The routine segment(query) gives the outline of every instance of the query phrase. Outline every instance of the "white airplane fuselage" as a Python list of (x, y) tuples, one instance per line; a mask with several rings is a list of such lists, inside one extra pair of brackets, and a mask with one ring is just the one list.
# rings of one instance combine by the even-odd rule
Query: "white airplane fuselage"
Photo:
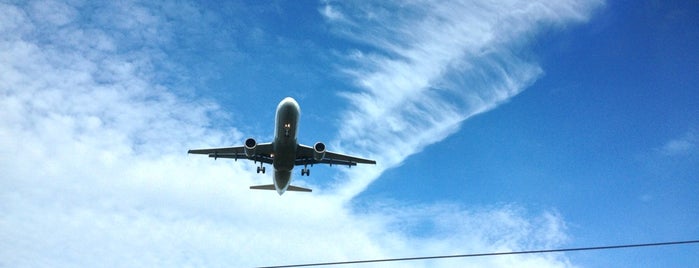
[(290, 185), (291, 177), (291, 172), (295, 166), (296, 152), (298, 147), (297, 136), (297, 132), (300, 113), (300, 108), (298, 104), (293, 98), (287, 97), (280, 102), (276, 110), (275, 121), (275, 128), (273, 144), (274, 158), (273, 156), (274, 178), (274, 185), (276, 190), (280, 195), (284, 193)]

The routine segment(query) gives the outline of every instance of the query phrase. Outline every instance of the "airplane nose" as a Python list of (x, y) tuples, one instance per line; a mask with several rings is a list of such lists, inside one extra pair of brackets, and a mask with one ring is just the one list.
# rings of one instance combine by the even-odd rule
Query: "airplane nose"
[(299, 107), (298, 102), (294, 99), (290, 97), (286, 97), (286, 98), (282, 100), (281, 104), (284, 106), (289, 106), (297, 108)]

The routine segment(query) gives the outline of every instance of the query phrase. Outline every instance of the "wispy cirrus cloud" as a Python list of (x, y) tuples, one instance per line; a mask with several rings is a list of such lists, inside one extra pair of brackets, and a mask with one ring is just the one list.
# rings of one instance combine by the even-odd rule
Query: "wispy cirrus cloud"
[[(101, 5), (82, 2), (32, 1), (15, 5), (0, 3), (0, 171), (0, 266), (246, 266), (504, 250), (554, 245), (566, 240), (565, 225), (560, 215), (548, 212), (532, 214), (514, 205), (477, 209), (441, 204), (416, 207), (397, 204), (372, 205), (365, 210), (347, 208), (347, 195), (330, 191), (321, 194), (276, 196), (247, 190), (247, 185), (258, 184), (270, 178), (252, 175), (250, 163), (217, 161), (185, 155), (187, 148), (238, 143), (243, 136), (235, 127), (221, 130), (210, 127), (227, 114), (213, 100), (185, 98), (191, 84), (178, 78), (194, 72), (174, 52), (192, 45), (179, 43), (178, 31), (205, 33), (214, 19), (195, 3), (153, 5), (129, 1)], [(417, 149), (402, 153), (381, 148), (371, 151), (389, 167), (428, 144), (437, 141), (457, 129), (464, 116), (490, 108), (522, 89), (514, 82), (531, 79), (540, 73), (535, 65), (519, 60), (532, 74), (519, 74), (514, 66), (497, 64), (517, 56), (485, 53), (471, 62), (450, 55), (453, 44), (440, 53), (438, 64), (417, 55), (430, 52), (429, 41), (422, 50), (411, 48), (423, 41), (417, 36), (407, 39), (401, 49), (389, 50), (379, 36), (369, 43), (388, 52), (356, 52), (356, 69), (347, 69), (364, 91), (352, 93), (358, 109), (348, 129), (357, 130), (340, 138), (344, 142), (363, 137), (360, 131), (370, 129), (382, 138), (395, 137), (396, 145)], [(395, 265), (422, 265), (512, 267), (571, 266), (564, 254), (469, 260), (449, 260)], [(480, 78), (488, 90), (462, 93), (455, 85), (464, 85)], [(375, 31), (387, 31), (385, 35), (411, 25), (412, 17), (404, 17), (394, 30), (375, 25)], [(405, 131), (425, 128), (431, 131), (412, 138)], [(368, 179), (375, 179), (384, 169), (370, 170)], [(347, 7), (336, 10), (351, 19)], [(444, 95), (456, 97), (454, 102), (444, 102)], [(481, 106), (464, 109), (464, 103)], [(468, 75), (472, 69), (484, 76)], [(415, 235), (415, 229), (430, 228)]]
[[(507, 101), (533, 83), (543, 72), (536, 63), (528, 59), (525, 47), (541, 27), (560, 27), (570, 23), (585, 21), (601, 1), (421, 1), (394, 3), (377, 3), (369, 1), (348, 5), (338, 2), (328, 2), (323, 10), (333, 10), (333, 16), (324, 13), (337, 34), (366, 45), (368, 49), (351, 51), (346, 57), (353, 66), (342, 69), (358, 86), (358, 91), (343, 93), (354, 107), (344, 115), (348, 119), (343, 123), (346, 131), (340, 133), (339, 142), (373, 152), (381, 164), (376, 172), (358, 179), (346, 186), (346, 196), (351, 197), (360, 192), (385, 169), (396, 166), (408, 156), (421, 151), (425, 146), (440, 141), (457, 130), (462, 122), (474, 115), (490, 110)], [(346, 19), (335, 20), (340, 16)]]

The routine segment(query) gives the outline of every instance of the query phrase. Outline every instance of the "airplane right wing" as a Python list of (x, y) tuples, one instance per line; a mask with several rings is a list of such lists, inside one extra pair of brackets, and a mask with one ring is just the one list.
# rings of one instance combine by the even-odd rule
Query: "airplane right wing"
[(318, 160), (315, 159), (314, 156), (315, 151), (312, 147), (300, 144), (299, 145), (295, 165), (302, 165), (323, 164), (338, 165), (355, 166), (358, 164), (376, 164), (375, 160), (366, 159), (339, 153), (329, 152), (331, 151), (325, 151), (322, 159)]
[(239, 159), (247, 159), (255, 161), (270, 164), (274, 163), (271, 155), (272, 153), (272, 147), (271, 143), (264, 143), (255, 145), (254, 153), (252, 157), (248, 157), (245, 152), (245, 148), (243, 146), (225, 147), (220, 148), (200, 149), (196, 149), (188, 150), (188, 154), (205, 154), (214, 159), (220, 158)]

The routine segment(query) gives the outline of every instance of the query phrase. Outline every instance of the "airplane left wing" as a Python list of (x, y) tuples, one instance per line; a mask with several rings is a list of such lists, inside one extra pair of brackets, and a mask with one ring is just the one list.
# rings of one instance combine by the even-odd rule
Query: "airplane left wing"
[(215, 159), (219, 158), (240, 159), (247, 159), (268, 164), (272, 164), (273, 160), (271, 156), (272, 152), (272, 147), (271, 143), (264, 143), (262, 144), (258, 144), (255, 148), (255, 152), (253, 156), (249, 157), (245, 154), (245, 150), (243, 146), (226, 147), (218, 148), (202, 149), (198, 149), (188, 150), (188, 153), (193, 154), (206, 154), (210, 157)]
[(321, 164), (340, 165), (355, 166), (358, 164), (376, 164), (376, 161), (343, 154), (326, 151), (325, 152), (322, 159), (318, 160), (314, 158), (315, 151), (312, 147), (300, 144), (299, 144), (295, 165), (306, 165)]

